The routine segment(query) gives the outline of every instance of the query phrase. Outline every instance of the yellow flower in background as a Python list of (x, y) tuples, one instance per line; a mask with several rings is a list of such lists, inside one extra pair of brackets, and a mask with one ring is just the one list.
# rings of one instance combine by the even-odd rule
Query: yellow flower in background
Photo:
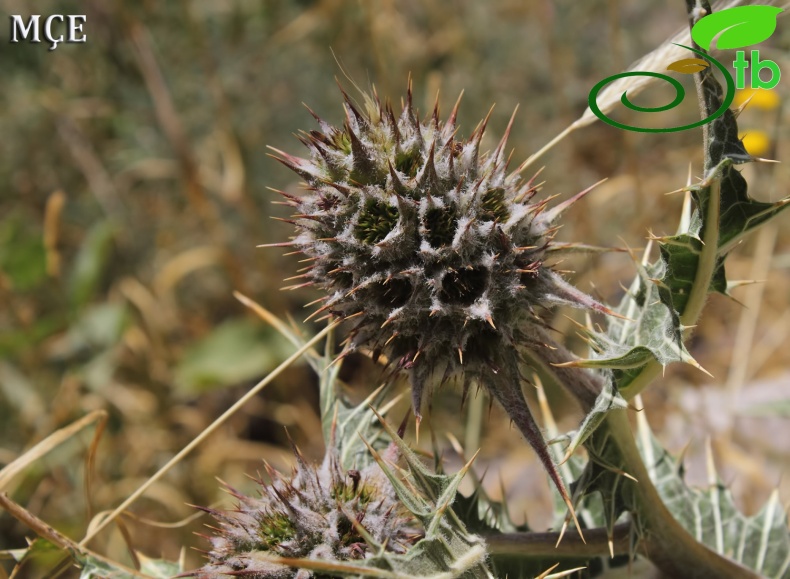
[(754, 107), (766, 110), (772, 110), (777, 108), (780, 103), (779, 91), (771, 90), (747, 88), (737, 91), (734, 101), (734, 107), (740, 107), (749, 100), (749, 107)]
[[(780, 104), (780, 97), (778, 91), (771, 90), (747, 88), (737, 91), (733, 103), (735, 107), (740, 107), (748, 102), (747, 109), (759, 109), (765, 111), (776, 110)], [(739, 135), (748, 153), (753, 156), (758, 157), (763, 155), (769, 152), (772, 141), (771, 137), (767, 132), (759, 130), (748, 130)]]
[(755, 130), (739, 135), (748, 153), (753, 156), (758, 157), (764, 155), (770, 150), (771, 140), (767, 132)]

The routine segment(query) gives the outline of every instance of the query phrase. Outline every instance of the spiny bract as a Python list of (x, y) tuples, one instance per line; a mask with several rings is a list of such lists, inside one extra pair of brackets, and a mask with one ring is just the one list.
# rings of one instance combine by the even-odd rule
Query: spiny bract
[[(307, 464), (297, 450), (297, 465), (289, 481), (266, 464), (272, 483), (267, 485), (261, 481), (262, 498), (249, 497), (230, 489), (238, 504), (237, 511), (218, 511), (206, 508), (222, 526), (211, 540), (213, 547), (209, 554), (210, 562), (195, 574), (198, 578), (209, 579), (234, 575), (264, 579), (308, 578), (314, 576), (313, 572), (304, 569), (300, 570), (266, 560), (266, 555), (291, 559), (315, 559), (327, 561), (353, 561), (373, 556), (380, 548), (392, 553), (403, 553), (423, 535), (420, 523), (402, 507), (390, 482), (378, 465), (374, 463), (362, 470), (342, 471), (336, 451), (330, 447), (319, 469)], [(391, 447), (389, 460), (397, 461), (397, 451)]]
[(429, 118), (421, 123), (413, 107), (410, 86), (402, 113), (396, 117), (390, 104), (366, 95), (363, 113), (344, 92), (346, 117), (343, 129), (332, 127), (314, 114), (322, 130), (300, 134), (300, 140), (310, 149), (310, 159), (301, 159), (275, 149), (279, 160), (306, 180), (309, 192), (301, 197), (282, 193), (296, 212), (292, 221), (299, 235), (279, 246), (292, 246), (307, 256), (311, 268), (302, 277), (308, 281), (290, 287), (318, 285), (328, 292), (320, 311), (353, 321), (346, 352), (365, 345), (411, 373), (414, 410), (419, 419), (425, 389), (450, 377), (464, 376), (464, 393), (472, 383), (484, 384), (501, 403), (538, 454), (564, 497), (568, 498), (521, 391), (517, 347), (528, 348), (537, 358), (551, 358), (552, 341), (541, 316), (545, 308), (560, 304), (609, 311), (570, 285), (545, 264), (559, 214), (584, 193), (549, 209), (547, 200), (532, 202), (539, 186), (520, 177), (520, 168), (508, 174), (505, 145), (513, 120), (493, 154), (481, 154), (480, 147), (488, 116), (465, 141), (456, 139), (457, 102), (446, 123), (439, 120), (438, 105)]

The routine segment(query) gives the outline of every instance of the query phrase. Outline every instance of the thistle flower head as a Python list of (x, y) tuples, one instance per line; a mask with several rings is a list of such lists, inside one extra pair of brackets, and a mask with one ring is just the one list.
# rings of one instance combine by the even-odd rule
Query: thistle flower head
[(279, 160), (306, 180), (308, 193), (298, 196), (282, 193), (297, 212), (292, 218), (298, 234), (287, 244), (306, 254), (312, 265), (302, 285), (316, 285), (328, 292), (319, 311), (352, 320), (346, 352), (362, 346), (386, 355), (398, 368), (410, 371), (414, 410), (419, 418), (426, 388), (450, 377), (463, 376), (465, 391), (472, 382), (482, 383), (502, 404), (531, 443), (563, 492), (548, 452), (520, 391), (517, 348), (526, 348), (540, 359), (552, 345), (543, 318), (545, 309), (561, 304), (607, 311), (595, 301), (566, 282), (547, 265), (557, 216), (579, 196), (551, 208), (546, 200), (534, 200), (539, 186), (521, 177), (519, 169), (509, 173), (505, 147), (513, 119), (493, 153), (484, 154), (479, 150), (489, 117), (482, 121), (467, 140), (458, 139), (456, 123), (458, 102), (445, 122), (439, 119), (438, 105), (427, 119), (421, 122), (413, 106), (410, 87), (400, 115), (376, 96), (366, 97), (363, 111), (344, 92), (346, 117), (343, 128), (334, 128), (316, 116), (320, 129), (299, 136), (310, 152), (310, 158), (298, 158), (276, 150)]
[(344, 472), (340, 466), (336, 451), (330, 448), (319, 468), (309, 465), (296, 449), (297, 464), (289, 480), (267, 465), (271, 484), (260, 481), (261, 497), (246, 496), (230, 489), (238, 504), (236, 511), (219, 511), (207, 509), (220, 524), (217, 534), (211, 538), (210, 562), (198, 572), (196, 576), (206, 579), (236, 575), (261, 579), (309, 578), (313, 572), (293, 568), (267, 560), (271, 556), (292, 559), (319, 559), (329, 561), (350, 561), (368, 558), (380, 547), (391, 553), (404, 553), (422, 534), (420, 524), (400, 505), (391, 483), (375, 462), (361, 471), (349, 470)]

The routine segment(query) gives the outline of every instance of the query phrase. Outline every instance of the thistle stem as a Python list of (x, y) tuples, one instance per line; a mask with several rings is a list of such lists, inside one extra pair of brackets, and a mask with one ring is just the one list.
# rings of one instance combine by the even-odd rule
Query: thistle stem
[(483, 413), (486, 398), (483, 391), (479, 390), (472, 396), (468, 402), (465, 433), (465, 443), (464, 447), (471, 455), (480, 448)]
[[(500, 533), (483, 535), (490, 554), (497, 556), (511, 556), (537, 558), (566, 559), (581, 559), (610, 555), (607, 529), (601, 528), (585, 531), (586, 544), (574, 529), (569, 529), (558, 544), (559, 532)], [(615, 526), (613, 530), (613, 549), (615, 555), (629, 554), (632, 523), (623, 523)]]
[(728, 558), (718, 554), (699, 542), (686, 531), (668, 510), (650, 479), (635, 442), (626, 413), (614, 411), (608, 415), (601, 428), (606, 428), (622, 459), (623, 469), (640, 482), (628, 481), (638, 508), (635, 514), (643, 531), (644, 540), (640, 542), (639, 549), (660, 569), (669, 577), (683, 577), (691, 579), (759, 579), (759, 575)]
[[(604, 436), (618, 456), (618, 467), (640, 482), (627, 481), (632, 513), (638, 523), (640, 530), (639, 551), (647, 557), (669, 577), (712, 578), (755, 578), (760, 577), (734, 561), (711, 550), (691, 536), (670, 513), (652, 482), (636, 445), (626, 413), (621, 411), (612, 411), (606, 417), (594, 436)], [(501, 540), (494, 540), (497, 548), (510, 553), (533, 557), (550, 546), (550, 542), (536, 546), (539, 541), (548, 541), (548, 537), (536, 537), (536, 544), (532, 544), (526, 532), (522, 538), (518, 533)], [(603, 387), (598, 376), (577, 368), (557, 368), (543, 364), (541, 370), (549, 375), (552, 382), (563, 384), (591, 381), (599, 390)], [(591, 532), (595, 538), (602, 532), (606, 535), (606, 529), (597, 529), (585, 532), (585, 537), (595, 550), (597, 539), (587, 539)], [(577, 387), (567, 389), (576, 395), (585, 410), (589, 410)], [(639, 377), (644, 376), (645, 384), (653, 371), (649, 364)], [(567, 355), (572, 360), (572, 354), (563, 350), (553, 350), (557, 356)], [(614, 534), (615, 548), (619, 545), (619, 536)], [(559, 376), (557, 370), (563, 370), (563, 375)], [(555, 556), (559, 556), (561, 543)], [(577, 376), (576, 380), (571, 377), (574, 372)], [(701, 310), (704, 300), (697, 307)], [(629, 390), (630, 397), (636, 394)]]
[[(685, 328), (683, 337), (688, 338), (692, 329), (696, 324), (705, 305), (720, 253), (719, 242), (719, 234), (721, 203), (720, 180), (713, 178), (707, 192), (704, 186), (699, 194), (700, 198), (706, 196), (709, 200), (706, 209), (703, 242), (694, 281), (689, 298), (680, 318), (680, 322)], [(621, 393), (628, 401), (643, 391), (652, 381), (658, 377), (663, 368), (657, 361), (651, 360), (643, 369), (638, 376), (631, 381), (626, 388), (621, 389)], [(708, 118), (714, 113), (714, 107), (705, 98), (705, 90), (704, 75), (713, 74), (708, 69), (704, 72), (693, 74), (697, 91), (701, 118)], [(705, 153), (705, 164), (706, 178), (712, 176), (707, 173), (722, 160), (712, 158), (709, 147), (711, 124), (703, 125), (703, 145)], [(690, 17), (690, 26), (695, 25), (694, 14), (711, 14), (711, 8), (708, 0), (687, 0), (687, 7)]]

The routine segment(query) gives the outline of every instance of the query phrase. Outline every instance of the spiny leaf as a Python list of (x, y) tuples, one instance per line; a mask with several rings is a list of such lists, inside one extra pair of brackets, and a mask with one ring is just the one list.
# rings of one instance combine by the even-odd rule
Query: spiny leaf
[[(606, 332), (602, 333), (588, 328), (584, 329), (591, 347), (591, 354), (588, 359), (575, 361), (567, 365), (611, 370), (603, 377), (608, 383), (595, 407), (599, 412), (611, 407), (611, 401), (619, 397), (616, 391), (627, 386), (632, 376), (647, 363), (654, 359), (665, 366), (673, 362), (685, 362), (697, 365), (683, 344), (682, 328), (677, 314), (666, 301), (672, 303), (669, 286), (672, 276), (666, 273), (667, 265), (662, 259), (655, 263), (646, 265), (637, 264), (638, 275), (615, 310), (622, 318), (611, 318)], [(678, 291), (689, 292), (688, 287)], [(625, 407), (622, 402), (616, 407)]]
[(745, 235), (774, 218), (790, 206), (790, 196), (774, 203), (756, 201), (748, 195), (747, 187), (745, 181), (739, 172), (733, 170), (722, 183), (721, 189), (722, 201), (722, 208), (720, 218), (719, 255), (724, 256), (744, 239)]
[(386, 463), (377, 451), (369, 447), (371, 453), (390, 481), (402, 504), (425, 525), (425, 537), (402, 555), (383, 552), (364, 562), (368, 566), (398, 571), (398, 578), (410, 575), (416, 577), (451, 579), (461, 577), (494, 579), (487, 566), (487, 557), (484, 540), (468, 530), (453, 508), (453, 504), (459, 495), (457, 489), (472, 461), (453, 476), (438, 474), (430, 471), (385, 420), (378, 418), (408, 466), (409, 481), (402, 480), (394, 465)]
[(320, 387), (320, 396), (322, 427), (327, 444), (333, 444), (338, 451), (341, 465), (346, 469), (358, 469), (367, 466), (372, 460), (364, 441), (377, 450), (383, 450), (391, 441), (389, 435), (382, 429), (377, 416), (371, 408), (381, 405), (391, 389), (389, 384), (383, 385), (370, 394), (362, 403), (355, 405), (344, 395), (341, 385), (337, 379), (337, 373), (341, 367), (338, 363), (323, 372)]
[(647, 424), (647, 420), (640, 416), (638, 442), (651, 478), (664, 503), (681, 525), (698, 540), (717, 552), (728, 557), (765, 576), (783, 579), (790, 577), (790, 533), (784, 508), (779, 502), (778, 495), (775, 491), (768, 501), (758, 513), (750, 517), (744, 515), (738, 510), (728, 489), (716, 478), (708, 489), (690, 488), (684, 480), (682, 464), (660, 445)]
[(143, 577), (150, 579), (168, 579), (181, 573), (183, 569), (178, 562), (161, 559), (154, 559), (146, 557), (138, 553), (137, 556), (140, 561), (139, 573), (130, 573), (128, 569), (114, 566), (110, 561), (103, 559), (98, 559), (91, 556), (76, 556), (80, 570), (80, 579), (137, 579)]
[(379, 413), (373, 411), (380, 421), (383, 429), (397, 447), (402, 458), (407, 464), (414, 483), (427, 500), (435, 505), (441, 504), (440, 498), (446, 495), (450, 486), (459, 484), (452, 477), (434, 472), (427, 468), (420, 459), (408, 445), (388, 423), (380, 417)]
[[(605, 427), (593, 431), (584, 443), (589, 457), (583, 471), (573, 485), (574, 497), (594, 518), (596, 524), (607, 529), (609, 536), (613, 536), (615, 524), (628, 513), (634, 513), (632, 519), (635, 543), (643, 533), (639, 525), (638, 512), (639, 506), (633, 486), (639, 484), (629, 473), (624, 470), (622, 456), (616, 442), (611, 439), (611, 432)], [(637, 552), (634, 545), (633, 552)]]
[[(454, 511), (470, 531), (476, 533), (499, 532), (525, 532), (529, 530), (526, 524), (516, 525), (512, 520), (508, 511), (508, 506), (505, 500), (501, 501), (495, 500), (490, 497), (483, 487), (481, 481), (475, 479), (475, 491), (468, 497), (458, 493), (453, 507)], [(565, 512), (565, 505), (563, 501), (561, 509)]]
[(609, 412), (613, 410), (622, 410), (627, 407), (627, 403), (619, 393), (613, 381), (607, 380), (601, 393), (598, 397), (593, 408), (588, 412), (578, 430), (573, 436), (567, 449), (563, 462), (571, 456), (575, 450), (585, 442), (599, 426)]

